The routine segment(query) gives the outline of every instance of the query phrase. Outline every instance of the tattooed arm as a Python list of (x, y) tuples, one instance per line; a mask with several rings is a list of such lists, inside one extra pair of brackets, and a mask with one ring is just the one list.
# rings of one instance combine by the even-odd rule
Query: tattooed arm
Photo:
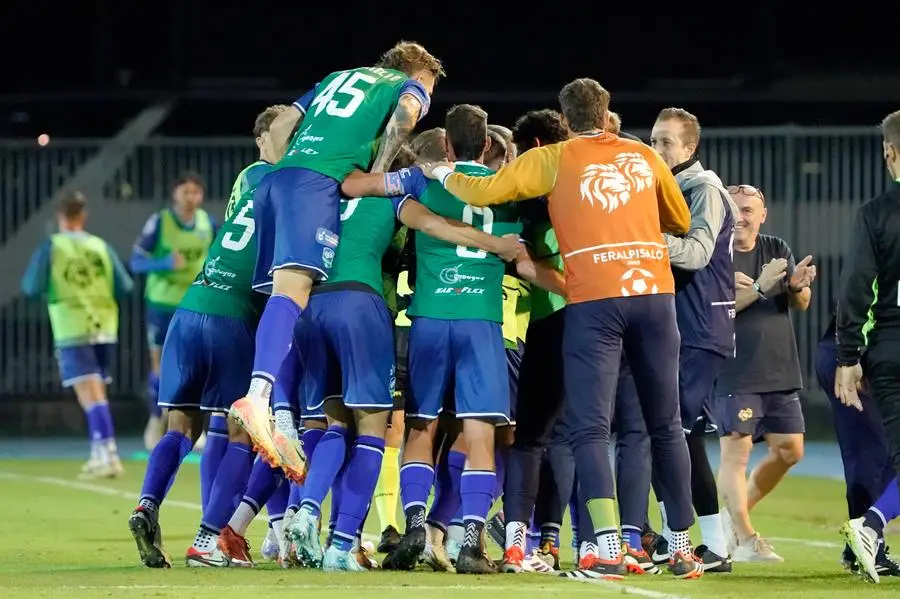
[(408, 139), (423, 111), (423, 105), (419, 98), (412, 94), (403, 94), (399, 99), (398, 104), (390, 120), (387, 125), (377, 154), (372, 165), (370, 172), (385, 172), (398, 153), (402, 144)]

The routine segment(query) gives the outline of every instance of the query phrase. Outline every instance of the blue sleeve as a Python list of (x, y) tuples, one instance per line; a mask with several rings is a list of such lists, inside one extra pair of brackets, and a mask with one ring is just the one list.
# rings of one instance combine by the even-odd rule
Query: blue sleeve
[(298, 99), (293, 102), (293, 106), (299, 110), (305, 115), (310, 105), (316, 94), (319, 84), (318, 82), (314, 87), (305, 93)]
[(409, 168), (398, 171), (400, 178), (404, 194), (408, 194), (418, 199), (422, 196), (429, 182), (428, 178), (424, 176), (421, 168), (414, 166)]
[(418, 121), (425, 117), (429, 110), (431, 102), (430, 97), (427, 91), (421, 83), (415, 80), (408, 79), (401, 87), (398, 97), (408, 94), (418, 99), (422, 106), (422, 109)]
[(133, 281), (117, 253), (112, 247), (107, 244), (107, 251), (112, 264), (113, 272), (113, 276), (114, 294), (116, 298), (122, 298), (130, 293), (133, 288)]
[(404, 204), (408, 200), (414, 200), (413, 196), (406, 194), (408, 195), (400, 195), (391, 197), (390, 199), (395, 216), (396, 220), (400, 220), (400, 213)]
[(29, 297), (38, 297), (48, 292), (50, 271), (51, 247), (51, 243), (48, 239), (37, 249), (31, 258), (21, 284), (22, 292)]
[(172, 269), (174, 259), (170, 256), (155, 258), (151, 257), (159, 241), (160, 231), (160, 215), (157, 211), (149, 217), (134, 245), (129, 265), (132, 272), (137, 273), (145, 273), (153, 271), (170, 270)]
[(154, 258), (136, 251), (132, 254), (129, 266), (132, 272), (138, 274), (159, 271), (169, 271), (173, 269), (174, 265), (174, 257), (170, 255)]

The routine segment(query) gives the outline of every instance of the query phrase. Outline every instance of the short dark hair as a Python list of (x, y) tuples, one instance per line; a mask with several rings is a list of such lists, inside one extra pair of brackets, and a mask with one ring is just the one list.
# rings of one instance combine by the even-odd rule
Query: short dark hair
[(445, 119), (446, 134), (457, 160), (475, 160), (483, 155), (487, 136), (487, 113), (480, 107), (468, 104), (460, 104), (452, 107), (448, 112)]
[(893, 146), (900, 152), (900, 109), (886, 116), (881, 123), (881, 131), (884, 141)]
[(192, 183), (197, 185), (203, 189), (205, 189), (205, 182), (202, 176), (195, 171), (189, 170), (185, 170), (180, 173), (173, 183), (172, 188), (173, 190), (185, 184)]
[(521, 153), (535, 147), (535, 138), (543, 145), (556, 143), (566, 140), (569, 136), (569, 132), (563, 123), (560, 112), (548, 109), (530, 111), (520, 117), (516, 122), (513, 129), (513, 140)]
[(444, 144), (445, 134), (445, 130), (441, 127), (436, 127), (419, 133), (411, 142), (410, 146), (420, 162), (429, 162), (442, 161), (447, 159), (447, 152)]
[(401, 41), (383, 54), (375, 66), (400, 71), (412, 76), (416, 71), (427, 70), (434, 76), (436, 83), (445, 73), (441, 61), (429, 53), (422, 45), (415, 42)]
[(254, 137), (258, 137), (269, 130), (272, 124), (279, 114), (280, 114), (289, 108), (285, 105), (274, 105), (268, 107), (262, 112), (257, 115), (254, 126), (253, 133)]
[(559, 101), (562, 113), (565, 117), (572, 131), (580, 132), (603, 128), (606, 123), (606, 115), (610, 102), (610, 94), (595, 80), (588, 78), (579, 78), (565, 85), (560, 92)]
[(408, 144), (403, 144), (400, 149), (396, 157), (395, 157), (388, 170), (395, 171), (410, 167), (416, 162), (416, 155)]
[(62, 196), (57, 203), (57, 213), (65, 218), (70, 220), (80, 217), (86, 211), (87, 205), (87, 198), (81, 191), (71, 191)]

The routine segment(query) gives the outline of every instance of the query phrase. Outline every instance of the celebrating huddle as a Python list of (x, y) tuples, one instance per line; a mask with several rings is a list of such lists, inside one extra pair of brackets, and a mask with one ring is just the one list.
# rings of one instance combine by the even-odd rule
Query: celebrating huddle
[[(164, 568), (172, 563), (162, 547), (159, 512), (181, 461), (202, 432), (202, 411), (228, 413), (229, 444), (204, 496), (202, 521), (185, 560), (190, 567), (253, 566), (245, 531), (265, 504), (271, 525), (261, 552), (286, 566), (357, 572), (378, 566), (360, 538), (372, 506), (381, 516), (384, 569), (411, 570), (423, 561), (438, 571), (479, 574), (560, 571), (559, 534), (566, 506), (570, 507), (577, 553), (570, 577), (615, 579), (667, 569), (675, 578), (697, 579), (705, 572), (730, 572), (735, 561), (774, 561), (778, 555), (749, 527), (747, 491), (726, 497), (742, 518), (736, 525), (719, 515), (717, 489), (701, 439), (714, 420), (749, 442), (755, 434), (739, 401), (712, 402), (717, 380), (735, 354), (735, 314), (785, 284), (808, 299), (815, 267), (774, 264), (763, 275), (737, 285), (732, 251), (740, 202), (764, 201), (745, 186), (732, 190), (695, 158), (700, 129), (695, 117), (680, 109), (664, 109), (654, 128), (652, 147), (618, 131), (608, 92), (592, 79), (576, 79), (560, 91), (561, 114), (546, 109), (522, 115), (512, 131), (489, 123), (484, 110), (461, 104), (447, 111), (444, 127), (422, 132), (407, 146), (417, 122), (428, 112), (434, 87), (444, 73), (440, 62), (419, 45), (401, 41), (374, 66), (333, 72), (291, 106), (271, 106), (258, 117), (255, 130), (261, 159), (239, 173), (221, 226), (203, 265), (168, 327), (161, 358), (159, 405), (168, 408), (168, 431), (152, 452), (139, 502), (128, 522), (144, 565)], [(396, 505), (374, 499), (377, 485), (398, 485), (406, 522), (402, 536), (395, 522)], [(660, 535), (646, 525), (651, 481), (665, 517)], [(756, 410), (799, 411), (799, 403), (765, 394)], [(695, 548), (689, 535), (696, 507), (705, 543)], [(501, 564), (487, 556), (486, 536), (504, 546)], [(323, 543), (322, 508), (330, 492), (332, 517)], [(612, 432), (619, 448), (615, 472), (609, 458)], [(503, 511), (491, 517), (491, 507), (502, 495)]]

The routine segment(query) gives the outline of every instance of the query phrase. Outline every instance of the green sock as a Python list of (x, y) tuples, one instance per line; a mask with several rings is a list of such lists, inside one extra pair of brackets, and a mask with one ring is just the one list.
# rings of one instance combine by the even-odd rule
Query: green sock
[(611, 498), (600, 498), (596, 499), (591, 499), (585, 502), (592, 521), (593, 529), (597, 531), (618, 530), (616, 516), (615, 501)]

